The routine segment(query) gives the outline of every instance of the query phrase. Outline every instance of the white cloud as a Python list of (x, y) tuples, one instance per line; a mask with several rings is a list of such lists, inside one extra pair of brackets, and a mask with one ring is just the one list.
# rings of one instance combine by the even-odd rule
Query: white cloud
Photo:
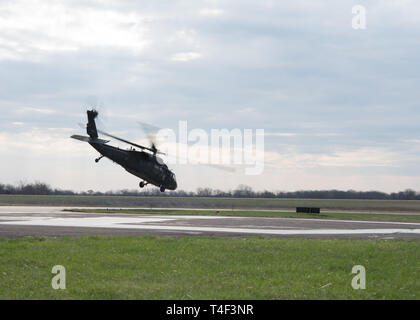
[(199, 14), (205, 16), (219, 16), (224, 14), (225, 12), (224, 10), (220, 9), (216, 9), (204, 8), (199, 10)]
[(172, 61), (185, 62), (198, 59), (201, 57), (201, 54), (197, 52), (180, 52), (182, 53), (177, 53), (173, 55), (172, 55), (171, 59)]
[(401, 155), (400, 153), (381, 148), (374, 148), (366, 147), (348, 151), (338, 151), (331, 153), (304, 153), (296, 151), (293, 147), (289, 147), (288, 150), (283, 153), (277, 152), (266, 152), (265, 158), (268, 166), (279, 168), (297, 168), (338, 167), (352, 167), (356, 168), (379, 167), (398, 167), (403, 164), (403, 162), (407, 160), (407, 155)]
[(0, 132), (0, 153), (2, 157), (10, 157), (18, 154), (25, 157), (29, 156), (34, 157), (47, 156), (51, 156), (55, 158), (58, 153), (60, 157), (64, 156), (73, 158), (81, 155), (83, 152), (82, 144), (75, 144), (70, 137), (71, 128), (61, 128), (58, 130), (55, 128), (39, 129), (41, 128), (30, 128), (24, 132), (14, 133)]
[(264, 136), (269, 137), (294, 137), (298, 136), (298, 133), (284, 132), (264, 132)]
[(95, 8), (73, 6), (70, 2), (55, 2), (40, 0), (29, 1), (16, 0), (18, 1), (0, 3), (0, 45), (3, 47), (0, 52), (0, 59), (12, 58), (33, 60), (46, 54), (61, 51), (75, 51), (88, 47), (110, 47), (127, 49), (134, 53), (141, 52), (147, 45), (145, 20), (150, 20), (150, 17), (144, 17), (137, 13), (122, 13), (99, 7)]
[(22, 108), (18, 108), (18, 109), (14, 111), (19, 114), (26, 113), (37, 113), (46, 115), (50, 115), (56, 113), (56, 110), (45, 108), (28, 107), (24, 107)]

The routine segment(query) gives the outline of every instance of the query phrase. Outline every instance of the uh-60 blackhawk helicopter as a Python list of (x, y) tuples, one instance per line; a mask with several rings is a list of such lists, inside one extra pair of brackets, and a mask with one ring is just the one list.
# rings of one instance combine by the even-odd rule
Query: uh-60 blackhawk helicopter
[[(159, 187), (162, 193), (167, 189), (174, 190), (177, 188), (177, 184), (175, 174), (166, 166), (161, 158), (157, 157), (157, 154), (164, 154), (156, 148), (154, 143), (149, 147), (142, 146), (120, 138), (97, 129), (94, 119), (99, 115), (95, 109), (87, 111), (88, 122), (86, 126), (88, 136), (73, 135), (70, 137), (88, 143), (102, 155), (94, 161), (98, 163), (101, 158), (106, 157), (120, 165), (128, 172), (142, 179), (139, 185), (142, 188), (149, 183)], [(142, 151), (137, 151), (132, 148), (128, 150), (124, 150), (107, 144), (110, 140), (105, 140), (98, 138), (98, 133), (131, 145), (140, 149)]]

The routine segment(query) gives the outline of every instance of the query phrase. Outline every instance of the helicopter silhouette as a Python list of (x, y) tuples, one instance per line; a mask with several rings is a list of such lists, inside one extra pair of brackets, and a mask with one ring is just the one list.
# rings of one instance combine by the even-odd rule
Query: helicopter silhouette
[[(151, 147), (146, 147), (115, 136), (97, 129), (95, 121), (99, 113), (94, 109), (87, 111), (88, 122), (86, 128), (88, 136), (72, 135), (71, 138), (88, 143), (102, 155), (94, 160), (97, 163), (104, 157), (108, 158), (121, 166), (128, 172), (143, 180), (138, 185), (142, 188), (149, 184), (159, 187), (161, 192), (167, 190), (176, 190), (177, 186), (176, 176), (166, 165), (161, 158), (157, 157), (157, 154), (165, 154), (158, 150), (153, 142)], [(100, 139), (98, 133), (113, 139), (115, 139), (140, 149), (142, 151), (138, 151), (133, 148), (128, 150), (124, 150), (114, 146), (108, 145), (109, 140)]]

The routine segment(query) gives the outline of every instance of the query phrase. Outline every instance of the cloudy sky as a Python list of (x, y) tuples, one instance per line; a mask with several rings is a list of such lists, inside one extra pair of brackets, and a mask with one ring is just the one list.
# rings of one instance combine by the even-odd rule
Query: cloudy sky
[[(180, 189), (193, 190), (198, 187), (209, 187), (227, 190), (245, 183), (258, 190), (341, 189), (396, 191), (408, 188), (420, 190), (420, 112), (419, 67), (420, 2), (413, 0), (375, 0), (215, 1), (162, 1), (80, 0), (69, 1), (29, 0), (0, 0), (0, 183), (43, 181), (54, 187), (77, 190), (136, 189), (139, 180), (106, 159), (95, 165), (96, 151), (86, 144), (70, 139), (70, 135), (84, 133), (77, 124), (84, 121), (88, 103), (97, 104), (103, 116), (101, 124), (107, 130), (139, 143), (144, 137), (138, 125), (138, 120), (164, 128), (177, 128), (179, 120), (187, 120), (189, 129), (198, 128), (208, 131), (220, 128), (265, 129), (265, 171), (259, 175), (246, 175), (242, 167), (232, 173), (196, 165), (173, 165)], [(365, 5), (367, 28), (356, 30), (352, 28), (352, 6)]]

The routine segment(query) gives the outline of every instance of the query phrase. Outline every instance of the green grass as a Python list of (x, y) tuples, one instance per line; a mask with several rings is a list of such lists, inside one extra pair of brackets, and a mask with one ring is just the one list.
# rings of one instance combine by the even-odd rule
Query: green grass
[(0, 195), (0, 205), (28, 205), (51, 206), (73, 206), (120, 207), (166, 208), (190, 208), (213, 209), (240, 209), (244, 210), (263, 209), (270, 209), (279, 210), (286, 209), (290, 210), (299, 206), (308, 207), (319, 207), (323, 210), (348, 211), (393, 212), (415, 212), (420, 213), (420, 201), (414, 200), (407, 201), (397, 200), (320, 200), (298, 199), (267, 199), (245, 198), (228, 198), (168, 197), (147, 197), (125, 196), (36, 196), (14, 195)]
[(74, 212), (97, 213), (118, 213), (141, 214), (157, 214), (180, 215), (209, 215), (232, 216), (272, 217), (295, 218), (328, 219), (360, 220), (369, 221), (382, 221), (405, 222), (416, 222), (420, 223), (420, 215), (410, 214), (385, 214), (353, 213), (342, 212), (338, 213), (332, 212), (325, 212), (318, 215), (314, 214), (305, 214), (292, 212), (270, 211), (262, 211), (254, 210), (250, 211), (242, 210), (226, 210), (178, 210), (156, 209), (152, 210), (146, 209), (117, 209), (113, 208), (105, 209), (101, 208), (89, 209), (65, 209), (65, 211)]
[[(7, 299), (420, 299), (420, 242), (403, 240), (314, 240), (267, 238), (259, 237), (250, 238), (166, 237), (113, 237), (90, 236), (77, 238), (36, 238), (0, 239), (0, 299)], [(64, 265), (67, 275), (65, 291), (51, 289), (52, 269), (53, 265)], [(354, 290), (351, 286), (352, 275), (351, 270), (354, 265), (363, 265), (366, 269), (366, 290)]]

